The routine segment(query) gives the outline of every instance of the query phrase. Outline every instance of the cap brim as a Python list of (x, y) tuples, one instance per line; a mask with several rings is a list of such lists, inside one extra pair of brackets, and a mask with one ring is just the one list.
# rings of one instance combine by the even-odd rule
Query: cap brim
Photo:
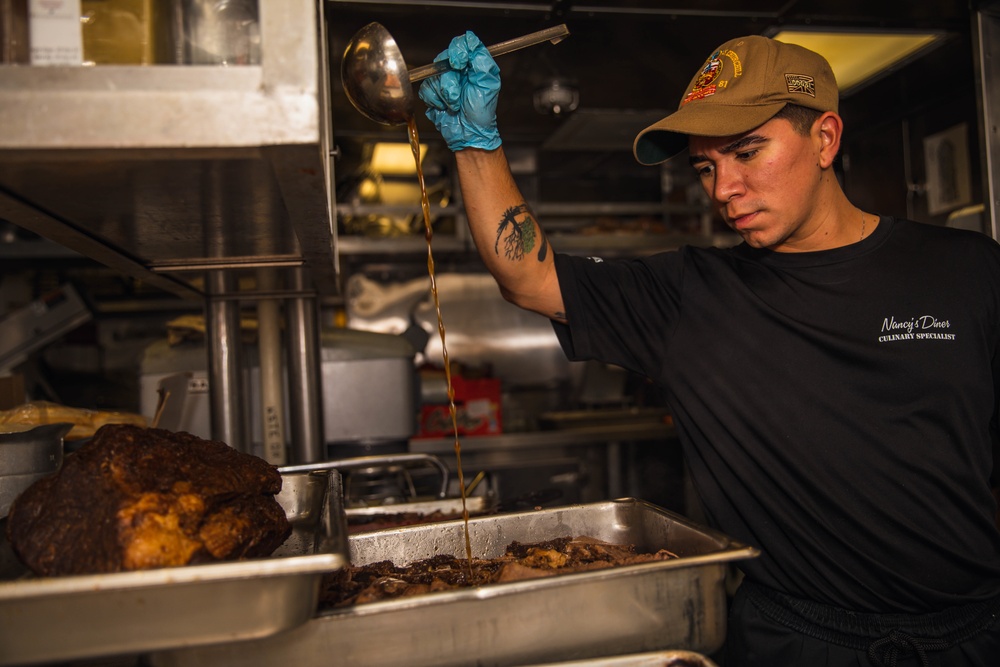
[(659, 164), (675, 156), (687, 148), (689, 136), (726, 137), (745, 133), (765, 123), (788, 103), (783, 101), (770, 104), (750, 106), (713, 104), (700, 105), (696, 102), (682, 106), (679, 110), (639, 132), (634, 142), (633, 153), (638, 162), (645, 165)]

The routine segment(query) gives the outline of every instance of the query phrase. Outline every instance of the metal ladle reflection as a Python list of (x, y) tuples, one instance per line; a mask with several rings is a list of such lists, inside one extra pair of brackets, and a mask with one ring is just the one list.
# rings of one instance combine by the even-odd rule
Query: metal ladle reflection
[[(365, 116), (378, 123), (392, 126), (406, 124), (413, 115), (413, 83), (448, 70), (448, 61), (439, 61), (408, 71), (402, 55), (395, 41), (386, 28), (376, 21), (362, 28), (352, 37), (345, 50), (342, 62), (341, 75), (345, 91), (353, 106)], [(570, 34), (567, 25), (557, 26), (487, 47), (494, 58), (529, 46), (547, 42), (557, 43)]]

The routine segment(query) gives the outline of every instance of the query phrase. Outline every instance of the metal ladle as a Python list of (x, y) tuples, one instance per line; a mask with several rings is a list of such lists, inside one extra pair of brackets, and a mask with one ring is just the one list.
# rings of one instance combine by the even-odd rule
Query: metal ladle
[[(439, 61), (408, 71), (402, 55), (395, 41), (386, 28), (376, 21), (359, 30), (348, 43), (342, 60), (341, 75), (345, 91), (353, 106), (369, 119), (382, 124), (395, 126), (406, 124), (414, 112), (412, 84), (450, 69), (447, 60)], [(567, 26), (563, 24), (487, 47), (489, 52), (494, 57), (548, 41), (556, 44), (569, 34)]]

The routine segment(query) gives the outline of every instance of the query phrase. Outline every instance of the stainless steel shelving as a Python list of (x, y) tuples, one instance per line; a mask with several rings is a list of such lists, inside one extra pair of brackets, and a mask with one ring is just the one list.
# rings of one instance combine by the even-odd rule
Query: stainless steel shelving
[[(205, 299), (213, 413), (212, 436), (243, 450), (248, 446), (240, 370), (238, 309), (240, 300), (287, 299), (291, 315), (302, 320), (289, 323), (289, 354), (296, 359), (318, 359), (316, 297), (339, 292), (326, 28), (322, 0), (258, 0), (261, 65), (229, 67), (175, 65), (71, 67), (0, 66), (0, 218), (170, 293)], [(307, 407), (315, 400), (317, 364), (304, 363), (289, 380), (292, 421), (300, 431), (296, 463), (317, 459), (321, 450), (319, 417)], [(265, 292), (244, 288), (265, 270), (277, 287)]]
[(318, 293), (337, 292), (337, 283), (327, 60), (322, 30), (322, 4), (312, 0), (260, 0), (262, 55), (260, 66), (198, 66), (0, 67), (0, 217), (163, 289), (184, 295), (205, 294), (204, 271), (216, 269), (244, 272), (261, 267), (305, 270)]

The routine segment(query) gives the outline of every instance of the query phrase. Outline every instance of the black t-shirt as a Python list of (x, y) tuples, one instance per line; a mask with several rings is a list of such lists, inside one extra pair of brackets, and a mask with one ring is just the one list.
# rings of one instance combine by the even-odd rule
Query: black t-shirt
[(776, 253), (743, 245), (728, 249), (691, 247), (639, 259), (613, 261), (557, 255), (556, 263), (569, 324), (554, 327), (570, 360), (599, 359), (646, 375), (664, 386), (691, 473), (710, 520), (723, 532), (762, 549), (762, 557), (740, 563), (748, 577), (789, 594), (858, 611), (921, 613), (1000, 594), (1000, 535), (994, 525), (995, 503), (990, 491), (1000, 375), (1000, 246), (985, 235), (884, 217), (869, 238), (846, 247), (810, 253)]

